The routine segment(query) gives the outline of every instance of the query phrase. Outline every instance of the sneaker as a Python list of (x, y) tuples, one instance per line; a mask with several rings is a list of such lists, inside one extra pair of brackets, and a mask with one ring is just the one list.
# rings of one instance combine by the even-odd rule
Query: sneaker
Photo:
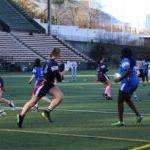
[(112, 97), (110, 96), (106, 96), (106, 100), (112, 100)]
[(7, 114), (4, 110), (0, 110), (0, 117), (3, 116), (7, 115)]
[(22, 128), (24, 117), (23, 117), (18, 114), (17, 115), (17, 124), (18, 128)]
[(144, 116), (140, 115), (141, 116), (138, 116), (136, 121), (137, 123), (141, 123), (142, 119), (143, 121)]
[(132, 100), (136, 102), (141, 101), (138, 97), (139, 96), (135, 95), (132, 97)]
[(118, 121), (111, 124), (111, 125), (115, 127), (116, 125), (116, 127), (120, 127), (125, 125), (124, 122)]
[(11, 110), (16, 110), (16, 107), (13, 101), (12, 102), (11, 100), (9, 106), (13, 109)]
[(37, 112), (39, 112), (39, 107), (38, 106), (34, 106), (33, 108), (32, 106), (32, 111)]
[(42, 117), (43, 117), (47, 119), (48, 119), (49, 122), (53, 122), (50, 115), (50, 112), (46, 110), (45, 110), (41, 113)]

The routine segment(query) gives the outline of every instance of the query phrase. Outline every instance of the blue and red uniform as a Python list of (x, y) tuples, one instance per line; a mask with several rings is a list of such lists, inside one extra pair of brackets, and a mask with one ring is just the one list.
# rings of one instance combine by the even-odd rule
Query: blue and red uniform
[(0, 90), (3, 91), (4, 91), (4, 83), (2, 78), (0, 76)]
[(50, 89), (54, 87), (54, 83), (55, 79), (59, 82), (63, 81), (62, 80), (62, 78), (59, 71), (59, 66), (57, 62), (53, 59), (51, 59), (47, 61), (43, 67), (43, 78), (36, 86), (33, 91), (33, 93), (35, 96), (42, 97), (46, 95), (49, 91)]
[(108, 73), (108, 70), (107, 65), (103, 63), (99, 63), (97, 69), (97, 75), (98, 73), (97, 81), (98, 81), (105, 83), (108, 79), (109, 81), (109, 78), (106, 73), (107, 71)]

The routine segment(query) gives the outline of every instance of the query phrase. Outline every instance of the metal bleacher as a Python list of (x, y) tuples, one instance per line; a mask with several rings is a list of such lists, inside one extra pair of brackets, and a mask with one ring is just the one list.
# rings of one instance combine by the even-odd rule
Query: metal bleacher
[(82, 62), (92, 61), (90, 58), (75, 49), (63, 41), (64, 40), (59, 39), (59, 37), (49, 36), (45, 34), (45, 30), (29, 16), (28, 15), (21, 7), (12, 0), (0, 0), (0, 22), (1, 28), (0, 30), (4, 30), (0, 32), (0, 56), (4, 58), (6, 62), (16, 63), (33, 62), (35, 58), (40, 58), (43, 62), (44, 60), (49, 58), (50, 53), (54, 47), (59, 47), (61, 50), (61, 60), (65, 61), (69, 60), (73, 61)]
[(9, 25), (12, 30), (23, 31), (37, 31), (38, 29), (31, 23), (27, 20), (27, 18), (18, 11), (17, 10), (17, 9), (10, 4), (8, 0), (0, 0), (0, 19), (7, 23), (7, 25)]
[(33, 59), (40, 58), (42, 60), (44, 59), (38, 55), (23, 45), (14, 38), (10, 33), (4, 32), (0, 32), (0, 50), (1, 58), (2, 56), (5, 60), (6, 61), (12, 63), (20, 62), (20, 63), (28, 62), (32, 62), (35, 60)]
[(31, 35), (27, 33), (19, 32), (12, 32), (13, 35), (17, 38), (23, 43), (26, 45), (28, 45), (28, 47), (34, 51), (35, 51), (40, 55), (44, 56), (44, 58), (48, 59), (51, 51), (54, 47), (59, 47), (61, 50), (61, 59), (63, 59), (65, 61), (69, 60), (81, 62), (82, 61), (86, 61), (83, 57), (70, 50), (70, 49), (56, 39), (52, 36), (48, 36), (44, 34), (37, 34), (35, 33)]

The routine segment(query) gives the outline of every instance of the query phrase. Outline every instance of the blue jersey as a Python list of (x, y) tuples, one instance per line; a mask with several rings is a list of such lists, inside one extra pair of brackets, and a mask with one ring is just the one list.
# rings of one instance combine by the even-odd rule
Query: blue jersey
[(59, 66), (57, 62), (53, 59), (49, 59), (51, 60), (48, 60), (45, 64), (43, 68), (44, 79), (49, 83), (53, 83), (56, 78), (58, 82), (61, 82), (62, 80), (62, 78), (59, 71)]
[(138, 81), (138, 77), (135, 69), (136, 62), (134, 58), (130, 57), (132, 58), (123, 58), (121, 61), (120, 68), (120, 72), (121, 76), (128, 70), (132, 71), (131, 72), (130, 75), (121, 81), (121, 83), (128, 83), (126, 82), (130, 83), (137, 82)]
[(43, 68), (41, 67), (34, 67), (32, 71), (32, 72), (35, 76), (36, 84), (42, 80), (43, 78)]
[(121, 61), (120, 68), (120, 72), (121, 76), (125, 74), (126, 71), (130, 70), (130, 72), (129, 76), (128, 76), (122, 80), (121, 81), (121, 86), (120, 90), (130, 94), (132, 94), (136, 89), (138, 87), (139, 81), (135, 68), (136, 63), (135, 59), (131, 57), (132, 58), (123, 58)]

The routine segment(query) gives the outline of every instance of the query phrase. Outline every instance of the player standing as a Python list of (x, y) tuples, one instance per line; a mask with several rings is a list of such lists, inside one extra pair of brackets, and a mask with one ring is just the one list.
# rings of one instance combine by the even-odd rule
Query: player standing
[(105, 84), (106, 87), (105, 88), (104, 94), (103, 94), (107, 100), (112, 100), (111, 91), (111, 80), (110, 82), (108, 75), (107, 77), (108, 68), (105, 62), (105, 58), (103, 58), (99, 61), (97, 69), (97, 81), (99, 81)]
[(118, 96), (118, 115), (119, 121), (112, 123), (112, 126), (124, 126), (123, 118), (124, 108), (124, 103), (125, 101), (128, 105), (136, 115), (137, 117), (137, 123), (140, 123), (142, 120), (143, 116), (139, 113), (132, 100), (131, 99), (131, 95), (132, 97), (134, 90), (135, 92), (139, 84), (139, 80), (135, 70), (134, 68), (136, 64), (136, 62), (133, 56), (132, 57), (132, 53), (131, 49), (127, 48), (123, 48), (121, 52), (122, 56), (121, 58), (120, 71), (121, 77), (118, 79), (116, 79), (116, 82), (121, 82), (119, 91)]

